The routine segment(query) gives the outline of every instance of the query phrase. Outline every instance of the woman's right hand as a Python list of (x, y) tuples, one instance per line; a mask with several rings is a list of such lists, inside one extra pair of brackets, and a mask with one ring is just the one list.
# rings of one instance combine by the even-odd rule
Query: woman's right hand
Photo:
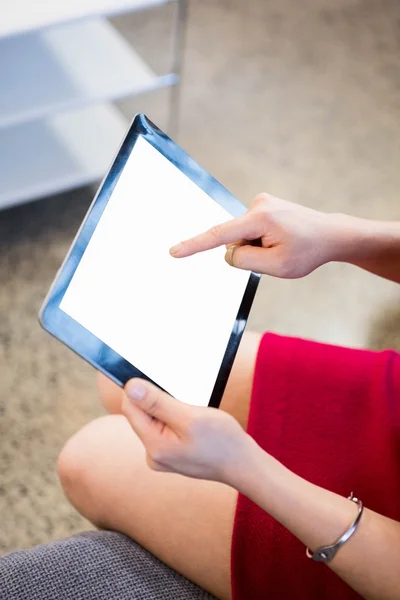
[[(262, 193), (255, 198), (246, 214), (214, 227), (208, 231), (174, 246), (170, 251), (171, 255), (177, 258), (182, 258), (223, 245), (227, 246), (226, 260), (231, 266), (264, 274), (285, 278), (297, 278), (305, 276), (323, 264), (333, 259), (333, 249), (337, 241), (333, 233), (332, 222), (333, 216)], [(261, 247), (252, 245), (251, 241), (261, 240)]]

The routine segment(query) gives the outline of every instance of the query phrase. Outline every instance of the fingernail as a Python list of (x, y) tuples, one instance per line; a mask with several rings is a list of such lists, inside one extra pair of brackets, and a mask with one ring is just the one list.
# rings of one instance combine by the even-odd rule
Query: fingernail
[(231, 246), (231, 247), (227, 249), (225, 256), (225, 260), (229, 265), (233, 267), (234, 266), (233, 261), (233, 257), (234, 253), (238, 246)]
[(175, 256), (179, 254), (179, 253), (183, 247), (183, 245), (182, 243), (178, 243), (178, 244), (172, 247), (171, 247), (169, 251), (171, 255)]
[(139, 401), (145, 396), (146, 390), (146, 389), (140, 382), (132, 381), (127, 384), (126, 389), (126, 393), (129, 398), (133, 401)]

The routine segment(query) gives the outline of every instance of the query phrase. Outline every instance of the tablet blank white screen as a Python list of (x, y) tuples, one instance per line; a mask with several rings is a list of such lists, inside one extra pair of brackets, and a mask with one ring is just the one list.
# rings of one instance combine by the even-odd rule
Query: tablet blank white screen
[(135, 145), (60, 305), (62, 310), (175, 397), (190, 404), (204, 406), (208, 404), (250, 274), (233, 268), (224, 261), (225, 248), (219, 248), (183, 259), (172, 258), (168, 252), (171, 246), (231, 218), (230, 214), (210, 197), (144, 139), (140, 135)]

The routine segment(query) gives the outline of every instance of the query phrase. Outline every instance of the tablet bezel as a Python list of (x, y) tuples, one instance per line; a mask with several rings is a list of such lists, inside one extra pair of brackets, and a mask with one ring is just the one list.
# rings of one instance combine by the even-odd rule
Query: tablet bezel
[[(152, 382), (152, 380), (59, 308), (60, 304), (114, 189), (136, 142), (139, 136), (143, 137), (157, 150), (206, 193), (230, 213), (234, 217), (242, 215), (246, 210), (245, 206), (200, 166), (182, 149), (144, 115), (139, 113), (134, 119), (131, 126), (82, 223), (80, 228), (45, 300), (39, 315), (40, 322), (44, 329), (61, 341), (96, 368), (105, 374), (120, 386), (124, 386), (127, 381), (133, 377), (140, 377)], [(260, 278), (259, 274), (251, 273), (232, 330), (211, 396), (208, 406), (218, 407), (222, 397), (247, 320)]]

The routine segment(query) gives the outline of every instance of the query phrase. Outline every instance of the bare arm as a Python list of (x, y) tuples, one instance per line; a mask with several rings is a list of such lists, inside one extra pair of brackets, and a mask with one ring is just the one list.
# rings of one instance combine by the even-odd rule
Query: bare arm
[(374, 221), (352, 217), (345, 215), (329, 215), (331, 221), (332, 237), (332, 259), (353, 264), (375, 274), (396, 282), (400, 284), (400, 222)]
[[(400, 283), (400, 222), (371, 221), (345, 215), (324, 213), (265, 194), (261, 194), (255, 198), (245, 215), (222, 224), (217, 225), (207, 232), (180, 243), (170, 250), (173, 256), (180, 258), (223, 245), (228, 245), (226, 260), (235, 267), (284, 278), (294, 278), (303, 277), (327, 262), (336, 261), (351, 263), (378, 275)], [(261, 239), (262, 247), (252, 246), (249, 241)]]
[[(357, 510), (355, 504), (345, 498), (314, 485), (294, 474), (261, 448), (229, 414), (210, 408), (199, 408), (184, 404), (166, 394), (147, 382), (132, 380), (127, 384), (122, 410), (146, 448), (148, 466), (158, 471), (176, 472), (188, 476), (218, 481), (232, 486), (247, 496), (278, 521), (314, 552), (319, 547), (332, 544), (345, 532), (354, 520)], [(340, 549), (328, 566), (367, 600), (400, 600), (400, 524), (365, 508), (357, 531)]]

